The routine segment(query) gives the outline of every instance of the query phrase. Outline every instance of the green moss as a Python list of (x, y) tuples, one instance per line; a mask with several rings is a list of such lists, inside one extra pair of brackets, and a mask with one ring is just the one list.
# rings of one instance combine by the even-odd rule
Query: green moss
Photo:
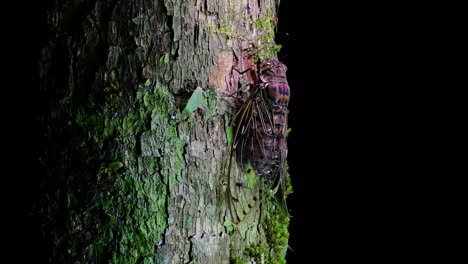
[(236, 229), (237, 228), (235, 224), (229, 220), (225, 220), (223, 224), (223, 226), (225, 226), (227, 231), (229, 235), (233, 235)]
[(268, 245), (266, 244), (261, 244), (263, 245), (257, 244), (255, 244), (248, 247), (244, 250), (244, 255), (248, 256), (250, 259), (254, 260), (259, 263), (263, 263), (266, 258), (268, 258)]
[(253, 58), (255, 61), (277, 57), (277, 53), (281, 50), (282, 46), (274, 43), (275, 35), (275, 24), (273, 20), (275, 18), (268, 11), (263, 19), (257, 19), (253, 21), (253, 24), (259, 32), (257, 38), (258, 41), (256, 50), (253, 54)]
[(221, 22), (221, 24), (217, 27), (211, 26), (210, 24), (209, 29), (209, 30), (214, 33), (216, 33), (226, 37), (227, 38), (233, 38), (238, 36), (238, 34), (234, 32), (236, 31), (230, 26), (229, 26), (227, 22)]
[(119, 108), (122, 97), (122, 90), (120, 86), (119, 79), (118, 75), (115, 69), (114, 69), (109, 72), (103, 74), (103, 80), (104, 82), (103, 87), (100, 92), (100, 96), (104, 97), (104, 108), (113, 112)]
[(161, 64), (165, 64), (169, 63), (170, 59), (170, 55), (167, 53), (166, 53), (162, 56), (161, 56), (159, 61)]
[(224, 115), (224, 119), (225, 131), (227, 143), (228, 149), (230, 149), (232, 145), (233, 141), (234, 133), (234, 128), (231, 124), (230, 117), (229, 115)]
[(250, 245), (244, 249), (240, 256), (231, 253), (230, 258), (230, 263), (233, 264), (242, 264), (255, 262), (256, 263), (275, 263), (271, 261), (269, 250), (269, 245), (267, 244), (253, 244), (251, 245)]
[[(154, 255), (156, 251), (154, 244), (163, 239), (161, 235), (167, 227), (167, 214), (165, 209), (167, 189), (166, 185), (157, 177), (147, 177), (143, 179), (135, 178), (135, 172), (128, 168), (125, 172), (113, 175), (115, 178), (114, 187), (106, 193), (104, 193), (100, 202), (100, 206), (104, 214), (105, 221), (101, 222), (100, 231), (96, 241), (90, 246), (98, 258), (106, 248), (115, 246), (119, 247), (110, 251), (114, 253), (111, 263), (136, 263), (141, 256), (147, 256)], [(144, 162), (150, 166), (157, 166), (154, 158), (149, 158)]]
[(293, 193), (293, 188), (290, 175), (289, 172), (289, 166), (287, 162), (286, 165), (286, 186), (285, 196), (286, 198), (289, 194)]
[(204, 94), (206, 98), (206, 101), (207, 105), (203, 112), (203, 116), (205, 121), (210, 119), (216, 116), (224, 114), (225, 109), (224, 111), (223, 105), (225, 105), (225, 103), (221, 101), (219, 97), (217, 95), (214, 89), (208, 89)]
[(266, 228), (267, 241), (272, 250), (271, 258), (276, 261), (278, 261), (273, 263), (282, 263), (280, 261), (285, 259), (286, 253), (288, 246), (289, 233), (288, 229), (290, 218), (279, 213), (275, 210), (269, 210), (270, 217), (267, 221)]
[[(288, 247), (289, 233), (288, 226), (289, 228), (290, 218), (289, 214), (282, 213), (281, 206), (278, 201), (279, 200), (272, 196), (268, 197), (267, 210), (267, 216), (265, 220), (265, 227), (267, 243), (268, 243), (270, 251), (269, 257), (267, 263), (286, 263), (285, 259)], [(288, 175), (287, 180), (287, 190), (285, 195), (287, 196), (291, 190), (290, 180)]]
[[(255, 19), (252, 23), (255, 28), (255, 32), (250, 32), (246, 29), (240, 29), (239, 25), (232, 25), (232, 21), (236, 21), (236, 17), (243, 15), (242, 11), (233, 6), (229, 6), (226, 11), (227, 17), (219, 18), (222, 20), (219, 25), (208, 25), (209, 30), (213, 33), (215, 33), (228, 39), (238, 39), (244, 41), (252, 41), (252, 37), (247, 37), (254, 35), (255, 42), (253, 43), (254, 47), (251, 56), (255, 62), (266, 59), (275, 58), (282, 47), (281, 45), (275, 43), (275, 35), (276, 25), (274, 13), (271, 9), (266, 9), (264, 13), (260, 14), (261, 18)], [(279, 6), (279, 0), (276, 4)], [(238, 30), (234, 30), (235, 27)]]
[(231, 255), (229, 260), (230, 262), (230, 264), (247, 264), (248, 262), (244, 259), (243, 259), (240, 257)]
[[(158, 253), (155, 244), (163, 243), (162, 235), (167, 227), (168, 212), (166, 206), (170, 206), (167, 196), (168, 186), (176, 184), (185, 165), (183, 154), (185, 142), (179, 138), (176, 125), (171, 118), (177, 111), (173, 106), (173, 99), (166, 86), (157, 81), (152, 88), (150, 82), (142, 84), (136, 94), (134, 105), (140, 106), (136, 110), (122, 114), (120, 102), (115, 96), (106, 96), (101, 108), (91, 103), (77, 109), (75, 116), (75, 122), (81, 134), (86, 135), (85, 145), (76, 148), (87, 150), (92, 149), (94, 153), (102, 152), (108, 141), (114, 150), (105, 155), (101, 167), (96, 170), (98, 189), (89, 208), (85, 210), (85, 214), (98, 215), (93, 221), (96, 233), (88, 248), (90, 255), (96, 263), (151, 263)], [(149, 156), (134, 157), (135, 139), (141, 132), (152, 129), (153, 142), (158, 142), (158, 152), (167, 153), (165, 160)], [(68, 207), (75, 207), (77, 203), (75, 196), (71, 193), (67, 197)], [(118, 95), (113, 89), (119, 86), (108, 86), (107, 94)], [(73, 218), (73, 222), (78, 222), (81, 216), (77, 214)], [(115, 74), (109, 73), (110, 80), (117, 80)], [(120, 152), (123, 148), (127, 152)]]

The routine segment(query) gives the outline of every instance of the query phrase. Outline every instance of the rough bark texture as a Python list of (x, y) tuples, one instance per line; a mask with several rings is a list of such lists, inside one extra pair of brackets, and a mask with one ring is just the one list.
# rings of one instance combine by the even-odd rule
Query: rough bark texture
[[(44, 127), (44, 151), (41, 158), (46, 174), (42, 187), (44, 194), (35, 206), (35, 211), (42, 219), (43, 233), (48, 242), (49, 263), (284, 263), (287, 245), (289, 219), (278, 216), (268, 200), (262, 207), (263, 213), (250, 214), (241, 224), (231, 224), (225, 198), (226, 176), (229, 153), (229, 128), (234, 109), (221, 94), (232, 92), (239, 88), (240, 75), (232, 71), (232, 67), (245, 68), (244, 58), (252, 56), (265, 57), (274, 53), (273, 33), (276, 4), (273, 0), (215, 1), (153, 0), (124, 1), (114, 0), (56, 0), (49, 11), (50, 39), (41, 56), (41, 93), (46, 111), (41, 114)], [(259, 48), (253, 56), (243, 51), (252, 44)], [(237, 167), (234, 174), (242, 175)]]

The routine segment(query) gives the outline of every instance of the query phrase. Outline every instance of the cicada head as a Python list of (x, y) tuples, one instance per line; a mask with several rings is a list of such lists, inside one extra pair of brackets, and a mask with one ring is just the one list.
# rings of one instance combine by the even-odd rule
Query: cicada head
[(259, 71), (260, 73), (260, 77), (261, 81), (266, 82), (272, 81), (272, 80), (280, 78), (281, 79), (286, 79), (286, 75), (287, 67), (282, 63), (278, 60), (273, 58), (271, 59), (265, 60), (260, 63)]

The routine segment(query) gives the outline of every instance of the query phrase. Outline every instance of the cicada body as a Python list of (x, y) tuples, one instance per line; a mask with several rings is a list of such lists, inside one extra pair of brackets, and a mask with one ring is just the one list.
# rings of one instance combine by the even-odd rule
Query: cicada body
[[(274, 192), (281, 188), (281, 194), (285, 193), (286, 178), (287, 136), (287, 120), (290, 91), (286, 76), (286, 66), (276, 59), (269, 59), (261, 63), (253, 74), (254, 80), (249, 92), (249, 96), (240, 107), (235, 117), (235, 129), (228, 175), (228, 192), (231, 214), (235, 222), (239, 222), (253, 205), (247, 201), (240, 201), (238, 197), (240, 192), (244, 196), (248, 188), (239, 189), (247, 184), (240, 184), (236, 181), (231, 183), (231, 168), (233, 152), (245, 169), (252, 167), (257, 177), (261, 178), (262, 188), (268, 188)], [(261, 193), (259, 186), (259, 190), (254, 189), (250, 190), (254, 202), (259, 202)], [(235, 208), (234, 203), (244, 204), (242, 209)]]

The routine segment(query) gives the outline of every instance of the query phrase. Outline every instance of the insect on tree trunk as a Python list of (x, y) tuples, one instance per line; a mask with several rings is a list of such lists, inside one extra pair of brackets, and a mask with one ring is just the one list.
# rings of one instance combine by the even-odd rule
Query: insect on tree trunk
[[(232, 122), (237, 109), (230, 96), (252, 80), (232, 69), (246, 70), (256, 61), (275, 57), (279, 46), (273, 42), (277, 4), (274, 0), (258, 1), (184, 1), (180, 0), (130, 1), (107, 0), (97, 1), (56, 0), (47, 14), (50, 38), (42, 53), (40, 61), (41, 95), (45, 111), (40, 114), (44, 129), (44, 149), (40, 157), (45, 171), (41, 198), (35, 203), (34, 213), (40, 217), (49, 263), (284, 263), (287, 248), (289, 216), (277, 214), (277, 206), (268, 197), (268, 190), (263, 190), (262, 202), (248, 208), (254, 213), (246, 212), (242, 221), (233, 221), (228, 209), (226, 195), (228, 166), (232, 141)], [(234, 160), (232, 174), (240, 179), (247, 172)]]

